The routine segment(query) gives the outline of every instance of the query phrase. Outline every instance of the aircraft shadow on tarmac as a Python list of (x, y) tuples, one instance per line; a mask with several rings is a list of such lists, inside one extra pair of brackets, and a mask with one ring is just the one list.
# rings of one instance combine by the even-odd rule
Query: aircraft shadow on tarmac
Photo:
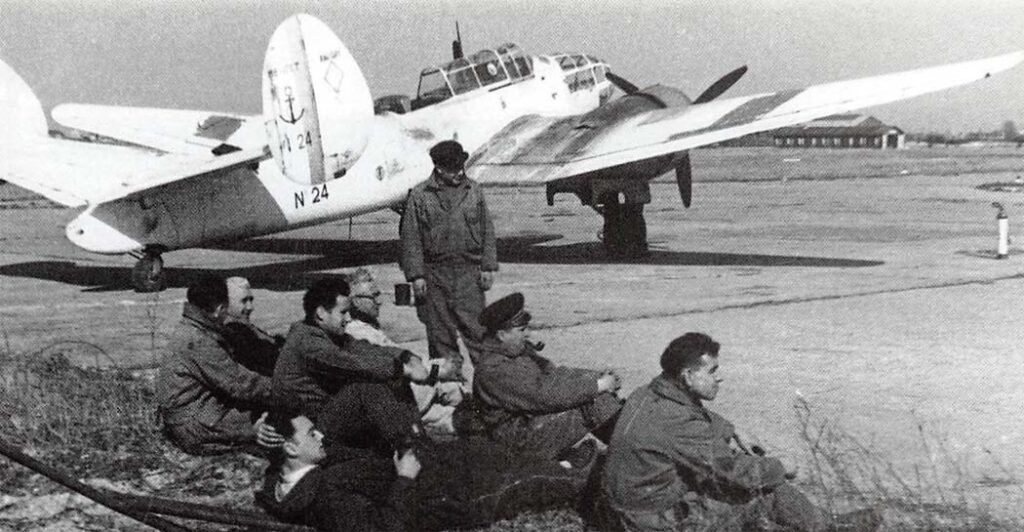
[[(399, 257), (399, 244), (397, 240), (342, 240), (287, 238), (258, 238), (250, 240), (207, 246), (211, 249), (295, 255), (314, 255), (298, 260), (233, 268), (201, 268), (165, 267), (166, 287), (185, 287), (203, 275), (213, 274), (228, 276), (237, 275), (247, 277), (254, 287), (279, 291), (303, 290), (312, 280), (334, 276), (327, 270), (396, 263)], [(700, 266), (802, 267), (846, 268), (879, 266), (883, 261), (820, 257), (672, 251), (653, 249), (643, 259), (615, 259), (604, 256), (601, 244), (596, 242), (574, 243), (559, 245), (540, 245), (562, 238), (557, 233), (503, 238), (498, 241), (499, 261), (503, 263), (532, 264), (634, 264)], [(69, 261), (35, 261), (0, 266), (0, 275), (51, 280), (84, 287), (91, 292), (130, 290), (130, 266), (79, 264)]]

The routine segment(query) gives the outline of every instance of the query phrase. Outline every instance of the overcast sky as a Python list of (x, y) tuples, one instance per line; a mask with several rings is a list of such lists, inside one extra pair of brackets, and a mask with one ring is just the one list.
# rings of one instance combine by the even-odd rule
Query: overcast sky
[[(289, 15), (301, 11), (317, 16), (336, 32), (359, 62), (375, 96), (414, 92), (421, 68), (449, 59), (455, 19), (459, 20), (467, 53), (509, 41), (517, 42), (529, 53), (574, 51), (590, 53), (609, 61), (615, 71), (640, 86), (657, 82), (678, 86), (693, 97), (723, 74), (744, 63), (750, 67), (748, 75), (727, 94), (737, 96), (977, 58), (1024, 49), (1024, 0), (699, 0), (514, 1), (374, 0), (320, 2), (136, 0), (106, 1), (0, 0), (0, 56), (25, 78), (47, 108), (65, 102), (171, 107), (257, 113), (260, 107), (260, 72), (267, 41), (276, 26)], [(967, 87), (872, 109), (871, 114), (910, 131), (996, 130), (1009, 118), (1024, 126), (1024, 66), (1012, 71)]]

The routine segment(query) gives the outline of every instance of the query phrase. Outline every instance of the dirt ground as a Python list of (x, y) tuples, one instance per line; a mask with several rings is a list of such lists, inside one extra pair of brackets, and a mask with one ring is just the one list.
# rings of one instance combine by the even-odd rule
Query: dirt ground
[[(646, 212), (652, 256), (636, 263), (603, 260), (595, 238), (600, 218), (567, 195), (547, 207), (542, 189), (488, 189), (488, 200), (499, 232), (501, 271), (490, 298), (521, 290), (535, 319), (534, 337), (547, 343), (544, 354), (563, 364), (615, 368), (623, 374), (626, 393), (656, 375), (658, 354), (672, 338), (690, 330), (707, 332), (723, 343), (724, 387), (713, 407), (772, 452), (798, 463), (807, 459), (793, 405), (800, 401), (912, 476), (923, 471), (1010, 512), (1024, 496), (1024, 416), (1024, 328), (1021, 324), (1024, 294), (1024, 193), (980, 191), (978, 185), (1011, 181), (1024, 171), (1024, 150), (985, 150), (960, 147), (898, 151), (738, 149), (700, 151), (694, 154), (694, 205), (684, 210), (672, 182), (658, 182)], [(158, 295), (134, 294), (128, 287), (130, 258), (95, 256), (75, 249), (63, 238), (63, 226), (75, 213), (39, 204), (8, 185), (0, 196), (0, 331), (9, 351), (32, 356), (71, 341), (80, 363), (151, 367), (178, 315), (186, 284), (201, 273), (244, 274), (254, 280), (257, 308), (253, 319), (277, 333), (300, 315), (301, 288), (311, 278), (366, 264), (376, 270), (386, 292), (401, 279), (397, 266), (396, 215), (387, 212), (209, 249), (172, 252), (165, 256), (172, 288)], [(426, 353), (424, 334), (411, 308), (385, 307), (385, 328), (415, 351)], [(996, 222), (993, 200), (1006, 205), (1014, 240), (1008, 260), (995, 260)]]

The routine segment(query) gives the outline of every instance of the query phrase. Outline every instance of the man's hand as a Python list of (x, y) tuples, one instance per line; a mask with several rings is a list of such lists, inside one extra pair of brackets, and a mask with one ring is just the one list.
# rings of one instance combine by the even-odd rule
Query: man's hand
[(425, 278), (418, 278), (412, 281), (412, 286), (415, 297), (419, 300), (425, 296), (427, 289), (427, 284)]
[(599, 392), (616, 393), (621, 386), (621, 379), (613, 372), (606, 370), (597, 381)]
[(456, 385), (448, 385), (443, 389), (438, 390), (436, 401), (440, 405), (456, 407), (463, 401), (463, 395), (460, 387)]
[(484, 291), (488, 291), (492, 287), (494, 279), (495, 272), (491, 271), (480, 271), (479, 286)]
[(784, 477), (789, 480), (797, 478), (799, 471), (799, 466), (797, 462), (791, 458), (787, 457), (778, 457), (784, 468), (785, 472)]
[(281, 447), (286, 439), (280, 434), (270, 425), (266, 423), (266, 419), (269, 413), (265, 412), (256, 420), (253, 426), (255, 430), (257, 443), (262, 447), (271, 449), (275, 449)]
[(407, 478), (413, 480), (417, 478), (422, 466), (415, 454), (410, 448), (400, 455), (399, 451), (394, 452), (393, 460), (398, 476)]
[(440, 382), (462, 381), (461, 368), (456, 365), (451, 359), (445, 358), (440, 360), (431, 361), (431, 364), (436, 364), (438, 367), (438, 372), (437, 377)]
[(429, 369), (423, 364), (421, 359), (417, 356), (413, 355), (409, 359), (403, 366), (403, 376), (415, 382), (422, 382), (428, 379), (429, 375)]

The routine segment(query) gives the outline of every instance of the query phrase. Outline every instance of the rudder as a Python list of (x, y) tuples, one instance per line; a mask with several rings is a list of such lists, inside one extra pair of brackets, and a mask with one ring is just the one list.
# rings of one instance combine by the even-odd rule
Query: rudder
[(0, 130), (0, 142), (7, 143), (19, 140), (48, 135), (48, 124), (40, 102), (26, 82), (6, 63), (0, 59), (0, 109), (3, 109), (4, 123)]
[(269, 43), (264, 63), (263, 84), (263, 110), (270, 148), (283, 173), (290, 179), (300, 183), (317, 184), (341, 177), (355, 164), (367, 145), (373, 117), (373, 103), (369, 88), (360, 69), (347, 49), (327, 26), (312, 16), (301, 14), (287, 19), (275, 31)]

